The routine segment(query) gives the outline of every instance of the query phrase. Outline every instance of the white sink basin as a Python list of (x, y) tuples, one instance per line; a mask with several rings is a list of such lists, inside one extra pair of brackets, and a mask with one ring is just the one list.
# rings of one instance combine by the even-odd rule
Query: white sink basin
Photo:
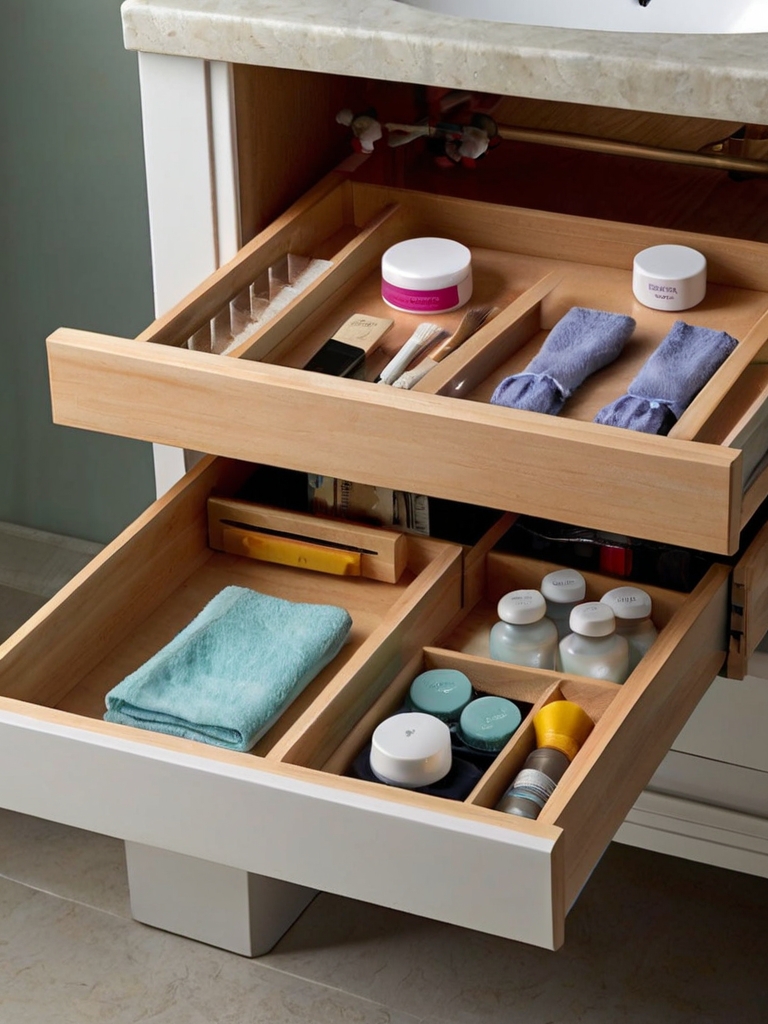
[(768, 32), (768, 0), (651, 0), (644, 8), (638, 0), (398, 0), (412, 6), (437, 13), (473, 19), (525, 25), (624, 32), (689, 34), (742, 34)]

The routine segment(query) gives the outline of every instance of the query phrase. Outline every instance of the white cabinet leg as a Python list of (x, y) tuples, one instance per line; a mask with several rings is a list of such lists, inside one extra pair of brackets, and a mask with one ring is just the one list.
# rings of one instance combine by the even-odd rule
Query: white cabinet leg
[(317, 893), (313, 889), (132, 842), (125, 842), (132, 915), (137, 921), (243, 955), (252, 957), (264, 954), (271, 949), (294, 922)]

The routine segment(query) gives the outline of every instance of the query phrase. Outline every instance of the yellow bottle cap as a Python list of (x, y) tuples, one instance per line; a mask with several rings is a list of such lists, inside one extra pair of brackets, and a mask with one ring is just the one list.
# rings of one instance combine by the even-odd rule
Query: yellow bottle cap
[(549, 703), (541, 708), (534, 717), (534, 726), (538, 747), (546, 747), (560, 750), (572, 761), (594, 727), (594, 722), (580, 706), (570, 701), (560, 700)]

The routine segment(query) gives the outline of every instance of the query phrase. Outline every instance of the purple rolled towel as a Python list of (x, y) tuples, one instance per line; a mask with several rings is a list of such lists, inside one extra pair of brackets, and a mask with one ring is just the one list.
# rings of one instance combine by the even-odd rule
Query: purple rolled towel
[(666, 434), (706, 383), (738, 345), (738, 341), (725, 332), (676, 321), (656, 351), (651, 355), (627, 389), (627, 393), (599, 411), (594, 422), (649, 433)]
[(493, 404), (551, 414), (558, 413), (569, 396), (588, 376), (612, 362), (619, 354), (636, 326), (635, 320), (629, 316), (581, 307), (572, 307), (553, 327), (540, 350), (523, 372), (507, 377), (497, 386), (490, 400)]

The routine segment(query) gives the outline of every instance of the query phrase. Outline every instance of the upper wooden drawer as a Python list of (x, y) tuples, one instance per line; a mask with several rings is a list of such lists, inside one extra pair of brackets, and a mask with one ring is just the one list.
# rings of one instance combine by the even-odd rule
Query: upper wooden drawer
[[(208, 458), (121, 535), (0, 649), (0, 805), (109, 835), (549, 947), (562, 943), (565, 917), (604, 849), (723, 661), (726, 641), (728, 567), (715, 565), (691, 594), (652, 589), (659, 638), (624, 685), (503, 664), (488, 658), (488, 634), (500, 593), (537, 583), (549, 565), (493, 550), (503, 522), (468, 550), (436, 539), (408, 536), (405, 569), (396, 583), (363, 577), (331, 576), (257, 561), (211, 548), (206, 510), (210, 494), (236, 495), (254, 467)], [(219, 590), (233, 583), (290, 600), (342, 604), (352, 615), (351, 640), (247, 754), (102, 720), (105, 696), (110, 689), (170, 641)], [(380, 720), (400, 707), (412, 679), (422, 668), (453, 666), (465, 670), (477, 692), (513, 698), (529, 707), (520, 727), (462, 800), (387, 787), (350, 774), (350, 766)], [(581, 704), (596, 724), (536, 822), (512, 817), (494, 808), (534, 745), (531, 715), (538, 707), (562, 697)], [(588, 597), (597, 597), (615, 582), (589, 574)]]
[[(743, 528), (768, 492), (768, 471), (762, 461), (768, 435), (768, 369), (759, 363), (768, 333), (768, 260), (761, 244), (677, 233), (425, 195), (351, 182), (333, 173), (178, 306), (133, 341), (61, 329), (48, 342), (54, 418), (56, 422), (489, 506), (718, 553), (734, 554)], [(379, 263), (382, 252), (396, 240), (423, 233), (457, 238), (473, 249), (476, 303), (501, 306), (502, 312), (409, 392), (372, 384), (384, 360), (407, 339), (419, 319), (390, 310), (380, 298)], [(492, 406), (487, 399), (501, 378), (524, 367), (557, 321), (573, 304), (632, 314), (639, 326), (618, 361), (588, 381), (555, 417)], [(623, 391), (678, 316), (691, 323), (726, 330), (741, 342), (665, 438), (593, 424), (595, 412)], [(708, 295), (701, 305), (680, 315), (646, 309), (634, 300), (631, 289), (632, 257), (638, 250), (663, 241), (689, 243), (706, 254), (709, 267)], [(350, 313), (359, 311), (396, 320), (379, 357), (368, 360), (364, 380), (336, 379), (299, 369)], [(234, 339), (251, 287), (290, 253), (330, 260), (331, 266), (275, 316), (242, 340)], [(429, 318), (449, 328), (462, 316), (460, 312)], [(233, 342), (226, 356), (210, 352), (213, 347)]]

